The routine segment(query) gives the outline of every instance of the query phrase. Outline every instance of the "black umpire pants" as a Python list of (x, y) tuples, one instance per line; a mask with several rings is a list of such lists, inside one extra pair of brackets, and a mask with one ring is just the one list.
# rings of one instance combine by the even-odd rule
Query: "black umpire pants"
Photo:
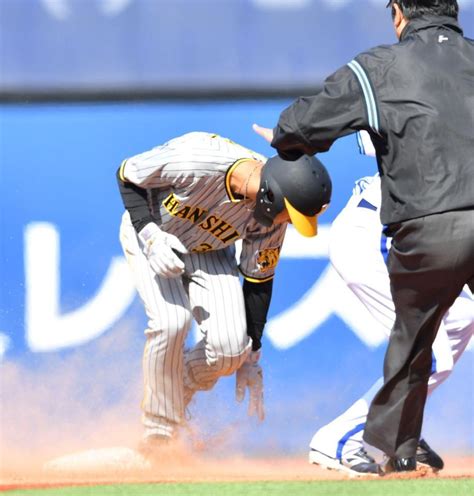
[(393, 237), (388, 263), (392, 295), (395, 307), (396, 317), (384, 361), (384, 384), (373, 400), (369, 410), (364, 436), (366, 442), (380, 449), (391, 457), (409, 457), (415, 455), (421, 432), (428, 381), (432, 364), (432, 344), (436, 336), (441, 320), (466, 283), (474, 290), (474, 210), (464, 210), (432, 215), (389, 226), (387, 234)]

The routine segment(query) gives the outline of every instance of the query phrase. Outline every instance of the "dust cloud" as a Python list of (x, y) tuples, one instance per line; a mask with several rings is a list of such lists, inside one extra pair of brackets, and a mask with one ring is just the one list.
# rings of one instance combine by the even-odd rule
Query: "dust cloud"
[(91, 344), (58, 354), (32, 354), (13, 361), (3, 361), (0, 371), (0, 472), (24, 470), (38, 470), (46, 460), (71, 452), (104, 446), (135, 446), (140, 436), (139, 409), (142, 385), (141, 369), (141, 348), (137, 345), (136, 328), (132, 325), (124, 325)]

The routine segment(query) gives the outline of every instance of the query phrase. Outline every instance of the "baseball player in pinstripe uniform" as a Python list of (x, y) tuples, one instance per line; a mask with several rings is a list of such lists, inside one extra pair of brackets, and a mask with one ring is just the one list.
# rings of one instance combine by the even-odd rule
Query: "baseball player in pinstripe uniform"
[[(273, 278), (288, 221), (304, 236), (315, 236), (317, 216), (329, 202), (331, 191), (330, 179), (323, 165), (313, 157), (303, 157), (296, 174), (278, 156), (269, 159), (218, 135), (201, 132), (192, 132), (171, 140), (162, 145), (123, 161), (118, 172), (118, 182), (125, 209), (120, 230), (120, 240), (148, 318), (143, 359), (144, 395), (142, 405), (145, 449), (161, 446), (176, 435), (178, 428), (183, 422), (185, 408), (196, 391), (211, 389), (221, 376), (237, 373), (236, 396), (241, 402), (248, 387), (250, 392), (249, 413), (264, 418), (262, 372), (258, 362), (262, 334), (270, 302)], [(202, 338), (193, 348), (184, 352), (183, 345), (194, 318)], [(235, 258), (235, 242), (242, 240), (240, 262)], [(244, 279), (243, 288), (239, 279), (239, 270)]]
[[(395, 310), (390, 291), (390, 283), (385, 260), (388, 253), (390, 239), (383, 235), (379, 215), (381, 200), (380, 176), (376, 176), (358, 180), (349, 202), (333, 222), (330, 233), (329, 249), (331, 263), (349, 287), (379, 323), (386, 335), (390, 334), (395, 317)], [(369, 405), (384, 381), (381, 377), (371, 389), (340, 416), (317, 431), (311, 439), (309, 461), (327, 468), (339, 470), (355, 475), (377, 474), (380, 469), (373, 458), (365, 451), (362, 439)], [(433, 357), (431, 374), (428, 385), (429, 394), (447, 378), (468, 344), (474, 332), (474, 297), (466, 285), (444, 317), (432, 347)], [(422, 438), (416, 453), (418, 463), (430, 466), (435, 470), (443, 469), (443, 461)], [(358, 135), (361, 153), (375, 155), (369, 135), (363, 132)], [(351, 240), (349, 249), (347, 239)]]

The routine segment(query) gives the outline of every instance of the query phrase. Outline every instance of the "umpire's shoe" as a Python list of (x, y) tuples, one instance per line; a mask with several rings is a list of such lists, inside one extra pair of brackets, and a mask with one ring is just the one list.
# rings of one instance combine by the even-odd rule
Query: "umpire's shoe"
[(415, 471), (417, 467), (417, 461), (415, 456), (410, 457), (400, 458), (389, 458), (385, 464), (383, 468), (385, 474), (397, 472), (404, 472)]
[(337, 470), (348, 474), (353, 477), (362, 476), (374, 476), (383, 475), (379, 464), (368, 454), (364, 448), (362, 448), (355, 453), (349, 454), (339, 459), (333, 458), (315, 449), (311, 449), (309, 456), (309, 462), (330, 470)]
[(435, 471), (442, 470), (444, 467), (444, 463), (442, 459), (428, 444), (424, 439), (420, 439), (417, 449), (416, 454), (416, 460), (418, 464), (430, 467)]
[(444, 468), (444, 463), (442, 459), (428, 444), (425, 440), (420, 439), (415, 456), (403, 458), (389, 458), (383, 467), (384, 473), (416, 471), (418, 465), (430, 468), (436, 472)]

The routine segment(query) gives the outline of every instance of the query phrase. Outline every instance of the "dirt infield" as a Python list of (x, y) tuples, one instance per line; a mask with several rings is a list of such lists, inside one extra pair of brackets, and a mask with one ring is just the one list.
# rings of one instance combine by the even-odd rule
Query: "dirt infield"
[[(44, 375), (36, 376), (14, 366), (3, 366), (0, 383), (4, 400), (1, 405), (0, 426), (0, 491), (16, 488), (53, 487), (68, 485), (88, 485), (102, 483), (165, 482), (292, 481), (345, 480), (347, 476), (338, 472), (324, 470), (308, 463), (306, 451), (296, 456), (283, 456), (278, 443), (273, 444), (266, 440), (265, 451), (273, 457), (250, 457), (246, 443), (239, 444), (240, 437), (249, 436), (248, 423), (245, 409), (242, 418), (229, 421), (226, 417), (228, 410), (224, 409), (219, 414), (227, 421), (208, 429), (195, 420), (182, 432), (183, 444), (172, 455), (167, 451), (154, 469), (148, 469), (122, 459), (115, 465), (116, 457), (88, 459), (87, 464), (79, 455), (118, 446), (133, 452), (142, 433), (135, 405), (139, 403), (140, 384), (132, 381), (127, 386), (128, 393), (110, 408), (102, 403), (104, 383), (111, 387), (117, 382), (116, 374), (107, 380), (102, 376), (97, 391), (94, 386), (78, 391), (74, 385), (77, 379), (76, 362), (70, 359), (65, 371), (54, 362)], [(421, 471), (404, 477), (474, 478), (474, 457), (445, 456), (446, 468), (437, 475)], [(78, 456), (77, 460), (71, 460), (58, 471), (44, 471), (45, 463), (72, 454)], [(219, 419), (214, 411), (213, 422)], [(450, 452), (446, 445), (441, 452)]]
[[(148, 470), (107, 470), (102, 473), (97, 472), (78, 471), (55, 473), (45, 473), (38, 464), (34, 467), (29, 465), (30, 469), (14, 467), (2, 467), (0, 474), (0, 491), (22, 488), (56, 487), (74, 485), (85, 485), (101, 483), (111, 484), (137, 482), (173, 482), (276, 481), (345, 480), (347, 476), (338, 472), (325, 470), (308, 463), (305, 456), (288, 458), (252, 458), (234, 457), (218, 460), (207, 457), (199, 458), (187, 455), (160, 461), (160, 465)], [(384, 478), (417, 478), (421, 477), (440, 478), (474, 478), (474, 457), (451, 457), (446, 460), (446, 468), (437, 474), (424, 470), (419, 470), (415, 474), (391, 475)]]

